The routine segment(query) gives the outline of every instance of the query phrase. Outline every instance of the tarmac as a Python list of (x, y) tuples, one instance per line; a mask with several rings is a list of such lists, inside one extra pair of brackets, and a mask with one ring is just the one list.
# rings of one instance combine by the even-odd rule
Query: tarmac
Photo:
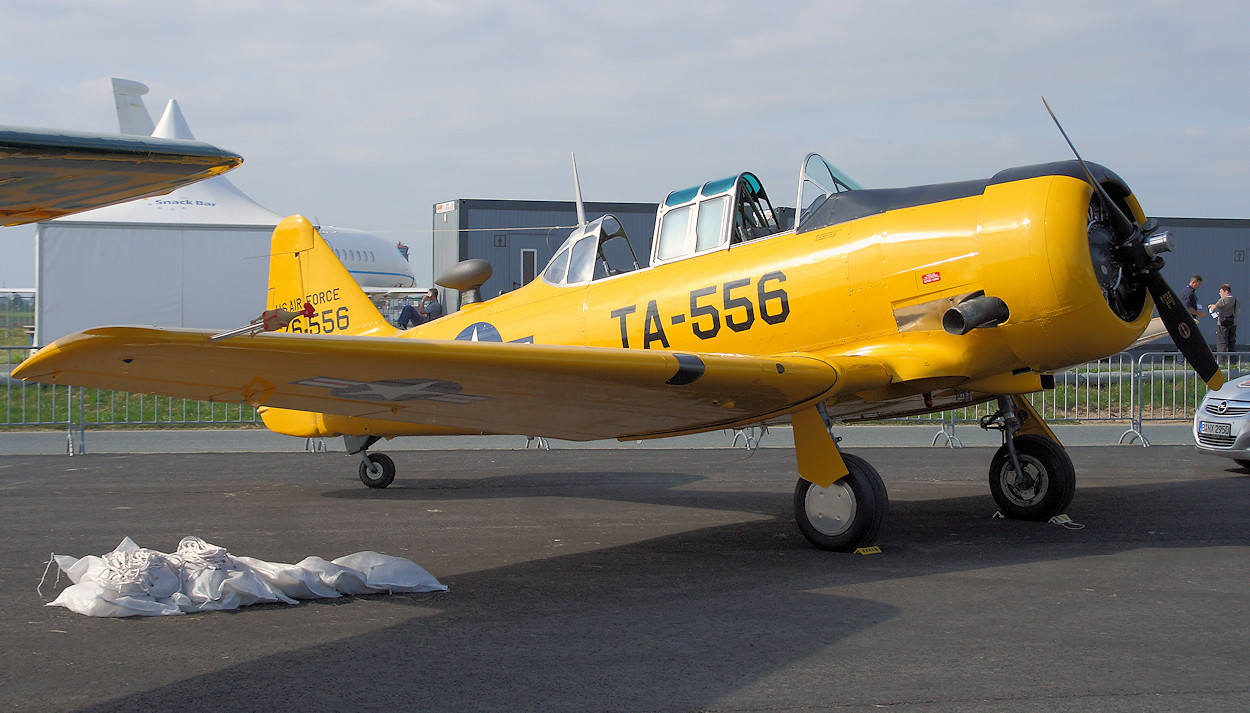
[[(181, 428), (126, 430), (91, 428), (73, 436), (74, 453), (132, 453), (294, 452), (319, 450), (345, 452), (341, 439), (303, 439), (276, 434), (263, 428), (233, 429), (195, 429)], [(983, 430), (973, 424), (958, 424), (945, 433), (938, 424), (908, 425), (843, 425), (834, 428), (843, 448), (934, 446), (998, 447), (1002, 442), (1000, 432)], [(789, 425), (745, 432), (721, 431), (673, 438), (621, 442), (610, 440), (583, 442), (552, 440), (546, 442), (551, 449), (715, 449), (745, 446), (748, 434), (760, 448), (794, 448)], [(1131, 431), (1128, 423), (1054, 424), (1055, 435), (1066, 445), (1142, 445), (1142, 434), (1151, 445), (1192, 445), (1192, 426), (1188, 423), (1147, 423), (1139, 434)], [(399, 438), (378, 443), (373, 449), (385, 452), (413, 450), (499, 450), (539, 448), (539, 442), (522, 436), (454, 436), (442, 437)], [(0, 455), (68, 454), (71, 434), (65, 430), (0, 432)]]
[[(966, 448), (931, 447), (934, 427), (844, 428), (843, 447), (868, 459), (885, 478), (892, 503), (877, 555), (832, 554), (810, 548), (793, 523), (794, 456), (784, 429), (773, 429), (755, 450), (728, 446), (733, 434), (710, 434), (705, 442), (526, 449), (523, 437), (494, 442), (398, 440), (384, 446), (399, 466), (396, 482), (385, 490), (368, 490), (356, 479), (356, 457), (304, 451), (301, 439), (274, 440), (267, 432), (88, 432), (86, 455), (64, 455), (65, 433), (0, 435), (0, 711), (123, 711), (217, 710), (328, 711), (1169, 711), (1250, 710), (1250, 506), (1250, 474), (1226, 460), (1198, 454), (1187, 442), (1165, 446), (1162, 426), (1149, 432), (1153, 447), (1078, 444), (1113, 434), (1059, 427), (1077, 468), (1078, 491), (1068, 513), (1078, 528), (998, 519), (985, 480), (992, 451), (975, 442), (980, 429), (957, 427)], [(451, 588), (445, 593), (360, 596), (165, 618), (96, 619), (44, 606), (66, 583), (44, 575), (49, 554), (104, 554), (127, 535), (143, 546), (170, 552), (184, 535), (196, 535), (239, 554), (282, 563), (370, 550), (414, 559)]]

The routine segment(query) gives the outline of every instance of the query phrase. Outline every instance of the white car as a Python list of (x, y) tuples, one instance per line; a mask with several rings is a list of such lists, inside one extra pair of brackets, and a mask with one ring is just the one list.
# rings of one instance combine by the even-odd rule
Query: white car
[(1243, 377), (1226, 383), (1219, 389), (1208, 393), (1196, 411), (1193, 426), (1193, 433), (1197, 449), (1201, 452), (1231, 458), (1243, 467), (1250, 468), (1250, 378)]

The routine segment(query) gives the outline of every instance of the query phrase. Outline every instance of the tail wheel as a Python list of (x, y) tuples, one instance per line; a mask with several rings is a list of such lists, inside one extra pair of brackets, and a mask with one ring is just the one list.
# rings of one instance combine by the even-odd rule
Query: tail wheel
[(1061, 446), (1047, 438), (1030, 434), (1015, 437), (1014, 444), (1023, 474), (1016, 473), (1007, 445), (1000, 446), (991, 462), (989, 477), (990, 491), (1003, 516), (1017, 519), (1042, 521), (1063, 513), (1070, 503), (1075, 492), (1075, 471), (1069, 456)]
[(387, 455), (380, 453), (372, 453), (362, 458), (358, 470), (361, 481), (368, 487), (378, 489), (387, 487), (393, 482), (396, 470), (393, 460)]
[(888, 497), (884, 483), (876, 470), (862, 458), (848, 454), (842, 455), (850, 473), (824, 489), (804, 479), (799, 480), (794, 493), (794, 506), (796, 521), (803, 535), (817, 548), (834, 551), (849, 552), (874, 542), (886, 517), (888, 506)]

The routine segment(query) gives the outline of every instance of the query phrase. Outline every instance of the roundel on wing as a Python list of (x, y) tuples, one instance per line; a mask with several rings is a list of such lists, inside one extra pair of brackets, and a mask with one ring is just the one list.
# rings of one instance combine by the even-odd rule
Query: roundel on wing
[(483, 322), (479, 322), (468, 326), (457, 335), (456, 340), (467, 341), (496, 342), (503, 342), (502, 338), (496, 327), (489, 323)]

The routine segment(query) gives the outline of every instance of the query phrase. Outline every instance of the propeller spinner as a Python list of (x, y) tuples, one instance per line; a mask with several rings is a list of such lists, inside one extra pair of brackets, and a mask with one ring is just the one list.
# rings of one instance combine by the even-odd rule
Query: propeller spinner
[(1141, 226), (1130, 219), (1111, 198), (1100, 181), (1096, 180), (1044, 98), (1045, 107), (1084, 171), (1100, 205), (1091, 205), (1090, 241), (1096, 272), (1109, 304), (1122, 318), (1134, 319), (1133, 305), (1141, 306), (1140, 292), (1143, 287), (1149, 292), (1159, 312), (1160, 317), (1177, 348), (1210, 389), (1219, 389), (1225, 379), (1206, 341), (1193, 318), (1160, 272), (1164, 264), (1159, 254), (1173, 250), (1173, 238), (1169, 232), (1158, 230), (1157, 221), (1149, 220)]

